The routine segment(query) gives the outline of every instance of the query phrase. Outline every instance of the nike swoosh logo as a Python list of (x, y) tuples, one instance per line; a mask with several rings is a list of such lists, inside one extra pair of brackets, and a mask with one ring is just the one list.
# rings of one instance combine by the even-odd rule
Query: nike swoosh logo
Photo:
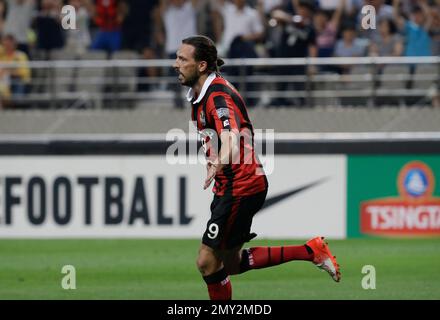
[(309, 189), (315, 186), (319, 185), (323, 183), (329, 179), (330, 178), (326, 177), (313, 182), (294, 189), (295, 190), (288, 191), (283, 193), (266, 199), (264, 204), (260, 210), (259, 212), (269, 207), (274, 205), (279, 202), (284, 200), (292, 196)]

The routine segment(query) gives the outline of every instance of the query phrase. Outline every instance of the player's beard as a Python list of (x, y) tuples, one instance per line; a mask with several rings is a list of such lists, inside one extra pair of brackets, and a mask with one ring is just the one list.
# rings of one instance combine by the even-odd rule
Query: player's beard
[(193, 87), (197, 82), (200, 76), (198, 71), (195, 71), (195, 72), (189, 75), (185, 76), (182, 73), (182, 75), (184, 78), (181, 84), (188, 87)]

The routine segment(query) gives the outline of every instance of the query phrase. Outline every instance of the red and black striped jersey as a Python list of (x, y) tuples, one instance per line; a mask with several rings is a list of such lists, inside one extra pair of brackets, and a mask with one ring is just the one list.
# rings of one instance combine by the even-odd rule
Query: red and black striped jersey
[(197, 100), (192, 99), (192, 121), (196, 124), (207, 159), (215, 159), (220, 151), (221, 147), (220, 135), (223, 130), (233, 131), (239, 139), (239, 156), (232, 160), (230, 164), (226, 164), (223, 168), (215, 177), (215, 183), (212, 191), (217, 195), (221, 196), (227, 194), (234, 196), (249, 196), (264, 191), (267, 187), (267, 180), (262, 166), (255, 152), (254, 143), (254, 130), (245, 105), (244, 101), (238, 92), (229, 82), (219, 75), (213, 73), (207, 79)]

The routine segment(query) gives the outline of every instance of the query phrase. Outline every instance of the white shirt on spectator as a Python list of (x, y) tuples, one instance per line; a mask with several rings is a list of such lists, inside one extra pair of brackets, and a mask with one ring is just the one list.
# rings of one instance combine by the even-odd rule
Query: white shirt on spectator
[(34, 13), (35, 4), (33, 0), (28, 0), (24, 1), (20, 4), (17, 0), (7, 0), (7, 14), (4, 27), (3, 34), (5, 35), (9, 34), (13, 35), (18, 43), (28, 43), (28, 31), (30, 27)]
[(166, 54), (174, 54), (178, 49), (183, 39), (197, 34), (196, 21), (196, 11), (191, 2), (187, 0), (181, 7), (177, 7), (172, 5), (168, 6), (164, 14), (164, 24), (166, 36), (165, 48)]
[(264, 28), (259, 15), (258, 11), (246, 5), (243, 10), (239, 10), (234, 4), (229, 3), (225, 3), (221, 9), (221, 13), (224, 21), (224, 30), (220, 47), (220, 55), (225, 55), (228, 51), (233, 40), (238, 36), (246, 35), (250, 34), (263, 32)]
[(332, 10), (336, 9), (339, 5), (340, 0), (319, 0), (319, 7), (322, 9), (328, 10)]
[(278, 6), (282, 5), (283, 1), (284, 0), (261, 0), (261, 2), (263, 6), (263, 10), (266, 14), (271, 12), (276, 6)]
[[(341, 0), (319, 0), (319, 8), (323, 9), (324, 10), (336, 10), (339, 6)], [(361, 8), (363, 0), (346, 0), (345, 7), (345, 12), (350, 12), (354, 6), (356, 8)]]

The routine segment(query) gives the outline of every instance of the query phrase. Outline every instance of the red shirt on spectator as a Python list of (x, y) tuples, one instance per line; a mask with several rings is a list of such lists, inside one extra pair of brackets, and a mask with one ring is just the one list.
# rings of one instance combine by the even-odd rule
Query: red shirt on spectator
[(96, 0), (96, 9), (95, 22), (97, 26), (101, 29), (105, 31), (110, 31), (119, 30), (121, 25), (121, 21), (119, 19), (118, 14), (119, 0)]

